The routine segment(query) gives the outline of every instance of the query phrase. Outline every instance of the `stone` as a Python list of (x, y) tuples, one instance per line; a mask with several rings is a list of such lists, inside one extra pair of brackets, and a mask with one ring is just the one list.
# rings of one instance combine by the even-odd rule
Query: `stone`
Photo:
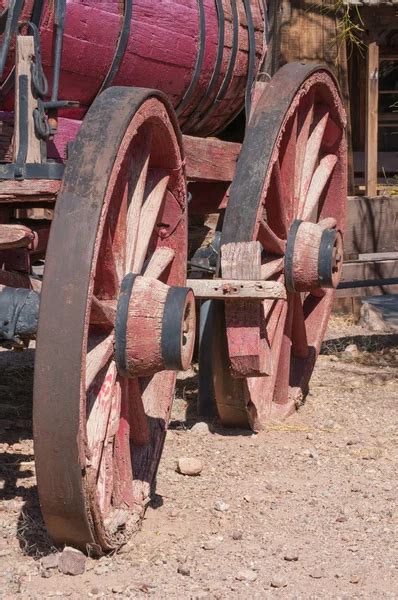
[(192, 434), (200, 436), (209, 434), (210, 433), (210, 429), (208, 423), (204, 422), (198, 422), (193, 425), (193, 426), (190, 431)]
[(272, 578), (270, 583), (271, 587), (276, 588), (280, 588), (287, 587), (288, 583), (287, 582), (284, 578), (280, 577), (277, 576), (277, 577)]
[(309, 575), (311, 578), (316, 579), (320, 579), (324, 577), (324, 572), (320, 569), (314, 569)]
[(214, 504), (214, 509), (219, 512), (227, 512), (229, 509), (229, 504), (228, 504), (221, 500), (217, 500)]
[(252, 582), (256, 581), (257, 577), (257, 573), (254, 571), (250, 569), (244, 569), (240, 571), (239, 571), (235, 578), (240, 581), (245, 581)]
[(202, 548), (206, 550), (213, 550), (219, 545), (220, 541), (216, 538), (212, 538), (208, 540), (207, 540), (202, 544)]
[(66, 546), (59, 557), (58, 568), (61, 573), (74, 576), (82, 574), (85, 572), (86, 556), (80, 551), (74, 548)]
[(356, 584), (360, 583), (361, 577), (359, 575), (355, 574), (352, 574), (350, 578), (350, 583), (352, 584)]
[(392, 329), (386, 321), (384, 320), (382, 311), (378, 310), (375, 306), (367, 302), (362, 302), (360, 313), (359, 325), (371, 331), (375, 332), (384, 333), (388, 333), (392, 331)]
[(48, 570), (57, 568), (59, 564), (60, 554), (61, 553), (54, 553), (43, 557), (41, 560), (41, 565), (43, 569)]
[(179, 566), (177, 570), (178, 573), (184, 576), (190, 576), (190, 568), (186, 565), (184, 564)]
[(353, 357), (355, 357), (359, 355), (359, 350), (356, 344), (348, 344), (344, 351), (344, 354)]
[(242, 532), (238, 531), (236, 531), (232, 533), (232, 539), (236, 541), (238, 541), (242, 540), (243, 536)]
[(184, 457), (178, 458), (177, 471), (181, 474), (191, 476), (199, 476), (203, 469), (203, 464), (201, 460), (196, 458)]
[(293, 551), (288, 551), (290, 552), (286, 552), (284, 556), (284, 560), (290, 562), (298, 561), (298, 557), (299, 558), (297, 553)]

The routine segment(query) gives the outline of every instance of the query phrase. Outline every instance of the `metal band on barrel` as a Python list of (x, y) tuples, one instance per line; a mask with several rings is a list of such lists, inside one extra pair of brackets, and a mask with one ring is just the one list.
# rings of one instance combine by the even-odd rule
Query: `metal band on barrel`
[(110, 87), (120, 67), (121, 62), (124, 56), (130, 34), (131, 26), (133, 0), (124, 0), (124, 12), (122, 24), (114, 56), (110, 67), (98, 93), (99, 94), (107, 88)]
[(256, 49), (254, 27), (253, 18), (251, 9), (250, 0), (244, 0), (245, 11), (246, 15), (248, 32), (249, 52), (247, 82), (245, 96), (245, 100), (246, 122), (248, 122), (250, 114), (251, 102), (252, 89), (255, 76), (255, 58)]
[(222, 0), (216, 0), (216, 6), (218, 18), (218, 47), (216, 60), (211, 78), (208, 85), (207, 89), (200, 100), (196, 107), (194, 108), (189, 117), (182, 127), (183, 131), (188, 131), (194, 121), (201, 118), (200, 111), (206, 104), (209, 99), (218, 80), (220, 73), (224, 51), (225, 31), (224, 9), (223, 8)]
[(238, 50), (239, 30), (239, 19), (236, 0), (231, 0), (232, 17), (233, 25), (233, 32), (231, 52), (229, 63), (223, 82), (214, 101), (207, 111), (204, 114), (199, 122), (195, 125), (194, 132), (195, 132), (203, 125), (222, 101), (228, 89), (233, 76), (235, 67)]
[(192, 78), (188, 88), (182, 99), (176, 108), (176, 114), (179, 116), (189, 103), (195, 90), (200, 77), (204, 57), (206, 34), (206, 26), (204, 6), (202, 0), (197, 0), (199, 19), (199, 38), (197, 58)]

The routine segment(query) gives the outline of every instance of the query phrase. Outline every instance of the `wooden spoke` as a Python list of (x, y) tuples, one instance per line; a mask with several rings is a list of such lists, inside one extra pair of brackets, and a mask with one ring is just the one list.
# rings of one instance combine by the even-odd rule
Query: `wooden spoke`
[(114, 256), (113, 242), (109, 224), (108, 221), (105, 225), (105, 229), (100, 248), (99, 254), (100, 258), (97, 264), (97, 269), (95, 277), (95, 282), (94, 291), (98, 299), (114, 299), (117, 297), (120, 286), (115, 254)]
[(294, 175), (295, 171), (297, 147), (298, 114), (297, 111), (292, 119), (290, 127), (286, 124), (286, 132), (285, 139), (281, 147), (281, 172), (281, 178), (284, 183), (285, 195), (285, 209), (288, 217), (289, 223), (293, 220), (295, 204), (294, 198), (295, 192), (295, 180)]
[(148, 177), (145, 193), (145, 200), (141, 211), (139, 223), (138, 235), (133, 262), (133, 272), (137, 273), (141, 272), (145, 259), (150, 241), (163, 200), (169, 179), (169, 176), (157, 172)]
[(284, 255), (286, 247), (286, 241), (281, 239), (274, 233), (270, 227), (265, 221), (261, 221), (258, 232), (257, 239), (262, 245), (265, 250), (271, 254)]
[(281, 259), (276, 259), (261, 265), (261, 279), (266, 280), (283, 270), (284, 264), (284, 258), (279, 258)]
[(307, 340), (306, 328), (304, 318), (303, 307), (300, 293), (294, 295), (293, 301), (294, 305), (293, 312), (292, 339), (292, 349), (293, 353), (296, 357), (304, 359), (308, 357), (309, 351)]
[(308, 139), (302, 171), (298, 212), (300, 218), (304, 207), (305, 201), (315, 168), (319, 159), (319, 155), (324, 134), (329, 115), (329, 108), (324, 105), (316, 107), (314, 114), (314, 118), (312, 130)]
[(145, 276), (150, 277), (157, 279), (161, 276), (174, 259), (175, 255), (175, 251), (173, 249), (166, 247), (158, 247), (155, 251), (149, 261), (144, 273)]
[(88, 352), (86, 360), (86, 390), (90, 387), (98, 373), (104, 368), (113, 353), (114, 335), (109, 335)]
[(318, 218), (319, 208), (319, 201), (326, 186), (332, 174), (338, 159), (334, 154), (330, 154), (322, 158), (313, 176), (304, 206), (302, 216), (303, 220), (316, 222)]
[(128, 394), (129, 402), (129, 411), (130, 419), (129, 423), (130, 427), (130, 440), (134, 446), (143, 446), (149, 443), (150, 437), (148, 421), (143, 404), (141, 388), (139, 378), (128, 380), (123, 392)]
[(116, 301), (110, 301), (100, 300), (95, 296), (92, 297), (91, 310), (90, 323), (109, 327), (113, 327), (115, 322), (116, 312)]
[(269, 317), (266, 329), (267, 329), (267, 335), (270, 346), (273, 347), (276, 333), (279, 328), (283, 332), (285, 314), (287, 305), (285, 301), (277, 301), (272, 312)]
[(288, 402), (291, 358), (292, 338), (293, 314), (293, 303), (290, 297), (288, 304), (285, 325), (283, 331), (282, 339), (280, 349), (276, 380), (275, 385), (273, 401), (277, 404), (284, 404)]
[(115, 386), (117, 371), (115, 362), (111, 361), (98, 394), (94, 398), (92, 405), (89, 409), (89, 413), (87, 419), (87, 442), (91, 452), (90, 466), (96, 474), (100, 463), (103, 446), (106, 439), (110, 414), (113, 401), (113, 397), (117, 392)]
[(103, 446), (103, 450), (98, 471), (98, 478), (97, 487), (99, 498), (99, 502), (101, 510), (106, 513), (110, 510), (111, 498), (113, 490), (113, 465), (114, 439), (119, 429), (121, 406), (121, 388), (120, 383), (116, 380), (114, 386), (109, 414), (105, 438)]
[(105, 440), (103, 445), (100, 464), (98, 470), (97, 491), (100, 510), (105, 513), (108, 513), (111, 505), (111, 499), (113, 488), (113, 478), (114, 474), (113, 469), (113, 443)]
[(274, 164), (269, 193), (267, 194), (266, 207), (267, 222), (272, 228), (275, 233), (282, 239), (286, 239), (287, 235), (287, 219), (286, 208), (288, 200), (288, 195), (285, 187), (285, 183), (282, 178), (279, 160)]
[[(298, 203), (300, 195), (300, 191), (302, 179), (303, 169), (306, 151), (310, 130), (314, 115), (314, 96), (311, 92), (303, 101), (303, 106), (304, 110), (300, 119), (296, 150), (295, 181), (295, 202)], [(296, 212), (298, 207), (296, 205)]]
[(328, 217), (324, 219), (323, 219), (317, 223), (319, 227), (323, 230), (330, 229), (332, 229), (336, 227), (337, 223), (336, 219), (332, 217)]
[(113, 500), (115, 505), (132, 508), (134, 501), (133, 496), (132, 473), (132, 467), (130, 441), (130, 406), (127, 388), (128, 381), (125, 379), (120, 380), (121, 392), (121, 405), (118, 431), (115, 435), (113, 465), (114, 465), (113, 488)]
[(128, 192), (130, 199), (128, 203), (126, 226), (127, 236), (126, 261), (126, 273), (130, 272), (133, 268), (133, 258), (136, 246), (139, 231), (140, 215), (143, 203), (150, 158), (151, 140), (151, 135), (146, 135), (134, 152), (131, 174), (128, 183)]

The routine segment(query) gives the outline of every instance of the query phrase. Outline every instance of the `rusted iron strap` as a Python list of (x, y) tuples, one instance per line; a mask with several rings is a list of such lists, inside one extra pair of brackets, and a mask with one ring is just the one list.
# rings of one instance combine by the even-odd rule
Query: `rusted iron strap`
[(194, 70), (190, 84), (180, 103), (176, 108), (176, 114), (180, 115), (189, 103), (198, 83), (200, 77), (203, 61), (205, 49), (206, 31), (206, 24), (203, 0), (197, 0), (199, 16), (199, 40), (197, 57)]
[(223, 99), (229, 87), (234, 72), (238, 50), (239, 32), (239, 17), (236, 2), (236, 0), (231, 0), (232, 15), (233, 23), (233, 34), (231, 52), (228, 67), (223, 81), (214, 101), (196, 125), (194, 131), (197, 131), (210, 116), (219, 105)]
[(124, 13), (120, 32), (114, 56), (112, 62), (99, 91), (97, 95), (99, 94), (112, 85), (114, 79), (118, 71), (126, 50), (130, 34), (132, 17), (133, 0), (124, 0)]
[(248, 123), (250, 117), (251, 99), (253, 85), (255, 77), (255, 58), (256, 48), (255, 39), (253, 18), (251, 10), (250, 0), (244, 0), (244, 5), (246, 14), (248, 31), (249, 51), (248, 71), (245, 97), (245, 101), (246, 123)]
[(217, 56), (212, 75), (206, 90), (199, 102), (192, 111), (188, 119), (184, 124), (182, 128), (183, 131), (189, 131), (190, 128), (195, 120), (201, 119), (201, 111), (210, 97), (215, 85), (216, 85), (219, 77), (224, 51), (225, 29), (224, 12), (222, 0), (216, 0), (216, 6), (218, 18), (218, 45)]

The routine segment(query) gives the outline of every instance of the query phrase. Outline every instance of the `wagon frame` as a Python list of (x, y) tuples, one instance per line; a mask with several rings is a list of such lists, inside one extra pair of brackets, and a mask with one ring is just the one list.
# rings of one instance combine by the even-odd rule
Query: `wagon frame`
[[(67, 102), (58, 100), (57, 77), (48, 102), (34, 23), (29, 25), (28, 34), (17, 36), (13, 162), (0, 165), (0, 251), (4, 262), (0, 275), (0, 333), (4, 344), (21, 348), (37, 337), (33, 413), (35, 453), (40, 502), (47, 527), (56, 544), (67, 543), (99, 553), (119, 547), (139, 525), (153, 489), (174, 393), (175, 373), (189, 367), (195, 347), (195, 297), (202, 301), (200, 350), (201, 407), (207, 402), (210, 383), (222, 424), (261, 430), (270, 420), (285, 418), (303, 402), (327, 324), (342, 268), (342, 236), (345, 220), (346, 184), (345, 116), (336, 81), (325, 67), (300, 63), (287, 64), (270, 79), (260, 76), (249, 91), (243, 144), (183, 135), (168, 97), (155, 90), (111, 86), (96, 97), (69, 149), (66, 166), (46, 160), (42, 132), (56, 133), (57, 111)], [(218, 214), (212, 240), (195, 246), (189, 236), (189, 217)], [(47, 223), (20, 218), (21, 210), (56, 206), (50, 232)], [(31, 273), (31, 260), (46, 256), (44, 280)], [(62, 32), (56, 43), (56, 56), (60, 56)]]

